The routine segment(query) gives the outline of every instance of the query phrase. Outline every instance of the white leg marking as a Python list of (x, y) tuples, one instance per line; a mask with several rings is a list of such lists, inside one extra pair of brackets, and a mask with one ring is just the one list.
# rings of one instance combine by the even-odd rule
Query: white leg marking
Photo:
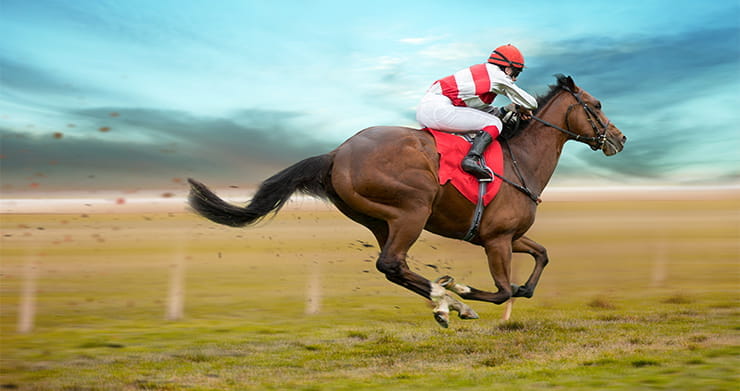
[(460, 294), (468, 293), (472, 290), (468, 286), (455, 283), (453, 278), (448, 276), (441, 277), (435, 282), (430, 283), (431, 289), (430, 295), (431, 299), (436, 305), (433, 311), (435, 319), (441, 326), (447, 328), (449, 323), (449, 314), (450, 310), (457, 312), (460, 319), (479, 319), (478, 315), (472, 308), (453, 297), (447, 293), (446, 288), (455, 293)]
[(441, 327), (447, 328), (449, 324), (449, 305), (448, 296), (444, 287), (437, 283), (431, 283), (431, 289), (430, 298), (436, 305), (433, 311), (434, 318)]
[(446, 296), (446, 291), (444, 287), (437, 283), (432, 283), (430, 284), (431, 288), (430, 296), (432, 301), (436, 303), (441, 300)]
[(450, 287), (450, 290), (459, 295), (462, 295), (470, 293), (472, 291), (471, 288), (465, 285), (456, 283), (454, 286)]

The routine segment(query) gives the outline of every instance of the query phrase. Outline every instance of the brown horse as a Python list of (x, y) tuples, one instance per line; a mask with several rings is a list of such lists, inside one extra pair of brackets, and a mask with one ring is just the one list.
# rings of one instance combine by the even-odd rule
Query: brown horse
[[(407, 253), (424, 229), (446, 237), (462, 239), (470, 229), (476, 206), (465, 198), (450, 184), (440, 185), (438, 178), (439, 157), (433, 137), (427, 132), (403, 127), (374, 127), (362, 130), (331, 152), (303, 160), (264, 181), (248, 205), (241, 207), (226, 203), (202, 184), (191, 179), (190, 205), (196, 212), (217, 223), (233, 226), (251, 225), (271, 212), (277, 212), (295, 191), (330, 200), (346, 216), (368, 228), (374, 235), (381, 249), (376, 266), (391, 281), (435, 302), (434, 316), (440, 325), (447, 328), (450, 308), (464, 319), (478, 318), (474, 311), (448, 293), (453, 292), (462, 298), (502, 304), (512, 297), (531, 297), (548, 259), (545, 248), (525, 235), (534, 222), (538, 197), (552, 176), (565, 142), (571, 139), (581, 141), (609, 156), (621, 151), (627, 138), (601, 112), (601, 103), (574, 83), (571, 77), (557, 75), (557, 82), (545, 96), (538, 98), (539, 107), (533, 120), (524, 122), (516, 134), (502, 135), (506, 173), (518, 173), (514, 178), (508, 175), (498, 194), (484, 210), (476, 234), (468, 241), (484, 247), (488, 260), (489, 269), (497, 288), (496, 292), (483, 291), (456, 282), (447, 275), (433, 282), (410, 270), (406, 261)], [(533, 255), (535, 266), (524, 286), (511, 284), (511, 260), (513, 251)]]

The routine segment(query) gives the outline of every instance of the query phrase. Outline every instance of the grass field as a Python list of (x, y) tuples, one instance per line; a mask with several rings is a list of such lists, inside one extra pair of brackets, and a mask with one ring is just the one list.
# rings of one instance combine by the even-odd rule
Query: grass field
[[(503, 388), (517, 390), (737, 390), (740, 386), (740, 202), (733, 198), (701, 201), (544, 202), (530, 236), (547, 247), (551, 259), (533, 299), (516, 299), (510, 321), (501, 321), (504, 306), (468, 301), (482, 318), (471, 322), (453, 318), (449, 330), (437, 327), (428, 304), (419, 297), (386, 281), (373, 265), (378, 252), (369, 232), (327, 207), (292, 208), (253, 229), (235, 229), (218, 226), (186, 213), (58, 214), (0, 214), (0, 316), (0, 389), (39, 390), (425, 390), (437, 388), (484, 390)], [(476, 288), (493, 289), (482, 248), (425, 233), (410, 253), (410, 265), (430, 279), (447, 273)], [(166, 320), (172, 298), (177, 290), (184, 290), (183, 318)], [(523, 282), (533, 266), (530, 258), (519, 254), (513, 259), (518, 282)], [(19, 320), (22, 303), (36, 303), (33, 326)]]

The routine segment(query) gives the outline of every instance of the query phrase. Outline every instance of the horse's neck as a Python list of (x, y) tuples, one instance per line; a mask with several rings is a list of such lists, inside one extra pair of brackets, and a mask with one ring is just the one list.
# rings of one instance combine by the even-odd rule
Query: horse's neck
[[(527, 128), (523, 129), (518, 136), (510, 140), (511, 152), (524, 178), (525, 183), (535, 194), (541, 194), (554, 172), (560, 157), (562, 150), (567, 138), (564, 134), (535, 120), (531, 120)], [(564, 127), (565, 113), (555, 109), (558, 105), (553, 102), (558, 97), (554, 97), (538, 114), (540, 118), (557, 126)]]

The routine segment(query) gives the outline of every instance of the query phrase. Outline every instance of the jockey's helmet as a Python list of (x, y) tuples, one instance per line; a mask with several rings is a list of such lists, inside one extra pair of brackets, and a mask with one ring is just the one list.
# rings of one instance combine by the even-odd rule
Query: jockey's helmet
[(496, 48), (489, 57), (488, 62), (493, 64), (505, 66), (509, 66), (520, 69), (524, 68), (524, 59), (520, 51), (515, 46), (508, 44)]

